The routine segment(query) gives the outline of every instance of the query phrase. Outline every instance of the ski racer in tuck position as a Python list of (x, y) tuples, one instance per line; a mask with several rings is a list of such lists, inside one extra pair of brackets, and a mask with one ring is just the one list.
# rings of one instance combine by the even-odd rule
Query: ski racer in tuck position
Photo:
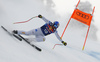
[(30, 30), (30, 31), (14, 30), (12, 32), (15, 34), (19, 34), (28, 35), (26, 36), (31, 35), (35, 35), (36, 37), (37, 38), (26, 39), (30, 41), (29, 42), (35, 41), (40, 42), (45, 41), (45, 36), (46, 36), (53, 33), (55, 34), (59, 41), (61, 41), (61, 43), (64, 43), (62, 44), (66, 46), (68, 44), (66, 42), (62, 40), (58, 34), (57, 29), (59, 27), (59, 23), (60, 22), (56, 21), (52, 23), (52, 22), (48, 20), (44, 17), (41, 15), (39, 15), (37, 16), (46, 22), (44, 25), (39, 28)]

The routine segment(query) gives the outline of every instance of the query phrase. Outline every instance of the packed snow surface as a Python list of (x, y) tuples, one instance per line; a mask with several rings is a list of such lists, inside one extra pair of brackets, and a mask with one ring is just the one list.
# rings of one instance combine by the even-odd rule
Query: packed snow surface
[[(33, 42), (33, 44), (34, 44), (41, 48), (43, 50), (40, 52), (38, 51), (26, 43), (27, 42), (17, 40), (17, 39), (12, 36), (11, 36), (7, 33), (1, 28), (0, 29), (0, 62), (100, 62), (100, 51), (99, 46), (100, 48), (100, 43), (97, 41), (96, 41), (89, 39), (91, 38), (87, 39), (86, 45), (84, 51), (82, 51), (83, 44), (84, 44), (85, 37), (86, 36), (81, 34), (84, 33), (86, 34), (88, 26), (87, 28), (79, 29), (77, 27), (75, 28), (71, 28), (71, 26), (69, 25), (63, 37), (63, 40), (69, 44), (66, 46), (58, 45), (53, 49), (52, 49), (55, 44), (61, 44), (61, 42), (56, 38), (54, 34), (52, 34), (46, 37), (46, 41), (44, 42)], [(35, 18), (33, 19), (29, 22), (21, 24), (13, 24), (14, 22), (25, 21), (29, 19), (34, 16), (38, 16), (36, 15), (41, 14), (45, 17), (50, 20), (54, 20), (52, 22), (55, 20), (57, 20), (61, 23), (59, 29), (58, 27), (58, 31), (59, 35), (61, 35), (65, 26), (66, 26), (67, 22), (66, 20), (59, 21), (59, 16), (54, 15), (52, 10), (47, 10), (44, 5), (43, 6), (42, 0), (1, 0), (0, 5), (0, 26), (2, 25), (10, 31), (10, 32), (15, 29), (16, 30), (24, 30), (26, 31), (37, 28), (43, 25), (44, 23), (44, 21), (38, 18)], [(30, 37), (35, 37), (33, 36), (29, 36)], [(70, 18), (66, 19), (68, 20)], [(27, 36), (25, 36), (25, 37), (29, 37)]]

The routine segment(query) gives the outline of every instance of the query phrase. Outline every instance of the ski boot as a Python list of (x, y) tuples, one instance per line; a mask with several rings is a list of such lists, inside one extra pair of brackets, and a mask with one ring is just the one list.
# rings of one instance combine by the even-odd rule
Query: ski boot
[(18, 31), (17, 30), (13, 30), (12, 33), (14, 34), (18, 34)]

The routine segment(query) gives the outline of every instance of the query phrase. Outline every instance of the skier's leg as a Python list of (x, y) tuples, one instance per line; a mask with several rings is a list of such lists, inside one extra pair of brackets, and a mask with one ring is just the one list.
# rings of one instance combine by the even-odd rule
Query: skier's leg
[(41, 28), (39, 28), (35, 30), (35, 36), (36, 36), (35, 40), (38, 42), (45, 41), (45, 39), (44, 35), (41, 30)]
[(38, 36), (38, 38), (37, 36), (35, 40), (38, 42), (42, 42), (46, 40), (44, 36)]
[(31, 43), (33, 40), (35, 42), (36, 41), (35, 38), (25, 38), (27, 41)]
[(28, 31), (24, 31), (18, 30), (17, 31), (16, 35), (17, 34), (29, 35), (34, 35), (34, 28), (33, 30)]
[(38, 29), (34, 29), (29, 31), (25, 31), (17, 30), (17, 34), (18, 34), (31, 35), (35, 35), (37, 37), (35, 38), (26, 39), (30, 41), (29, 42), (35, 41), (38, 42), (45, 41), (45, 39), (44, 35), (39, 27)]
[(39, 36), (35, 38), (24, 38), (31, 43), (32, 42), (41, 42), (45, 41), (45, 37), (43, 36)]

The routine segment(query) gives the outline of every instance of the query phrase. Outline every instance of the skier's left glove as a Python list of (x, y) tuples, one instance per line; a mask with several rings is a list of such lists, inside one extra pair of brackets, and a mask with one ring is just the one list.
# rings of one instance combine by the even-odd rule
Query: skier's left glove
[(67, 43), (66, 42), (62, 41), (62, 42), (66, 47)]
[(39, 18), (42, 18), (42, 15), (38, 15)]

